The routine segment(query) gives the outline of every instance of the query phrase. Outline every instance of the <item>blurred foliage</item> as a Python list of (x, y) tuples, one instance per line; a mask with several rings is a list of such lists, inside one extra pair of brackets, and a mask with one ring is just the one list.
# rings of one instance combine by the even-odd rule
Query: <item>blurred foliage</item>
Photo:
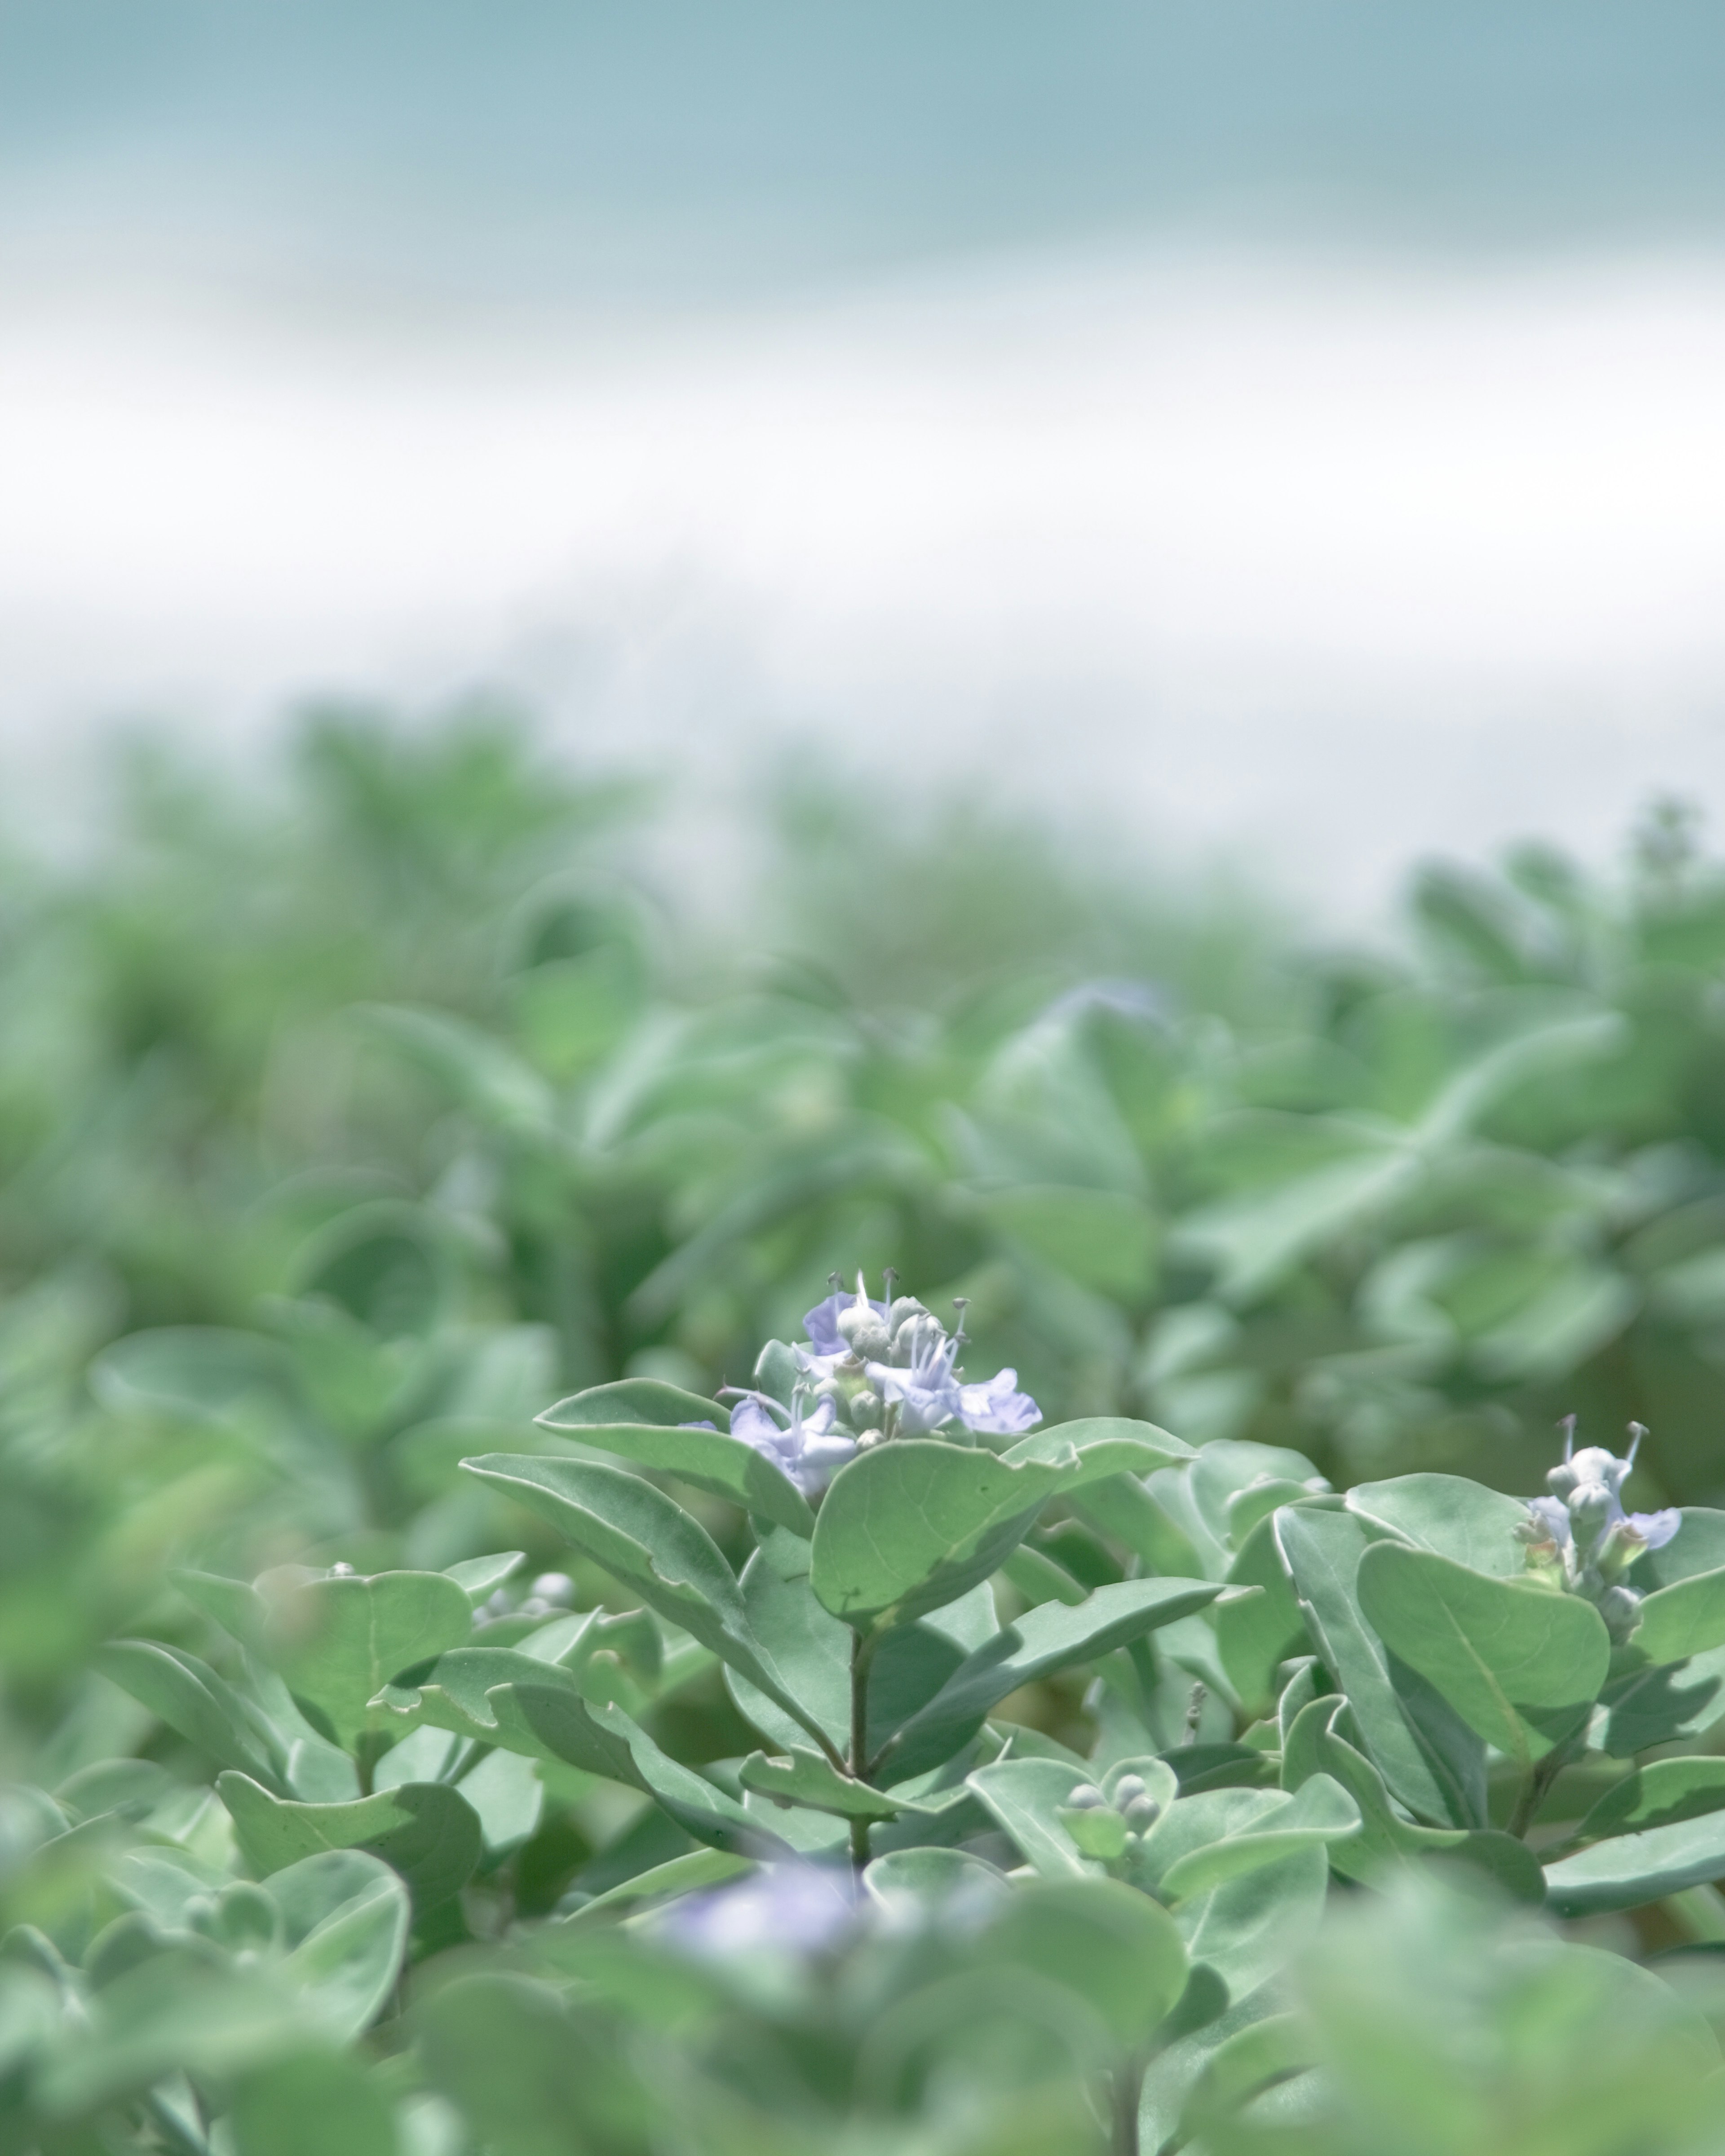
[[(134, 749), (101, 841), (70, 864), (11, 850), (0, 870), (0, 1764), (27, 1783), (0, 1807), (0, 1901), (18, 1932), (0, 1962), (0, 2148), (460, 2153), (468, 2117), (486, 2149), (1079, 2150), (1097, 2146), (1088, 2003), (1009, 2007), (965, 1917), (865, 1933), (821, 1964), (622, 1953), (598, 1925), (552, 1950), (521, 1929), (701, 1853), (656, 1812), (589, 1776), (463, 1765), (462, 1796), (485, 1827), (457, 1922), (407, 1909), (387, 1835), (271, 1895), (243, 1880), (208, 1774), (225, 1760), (95, 1671), (100, 1644), (122, 1630), (234, 1668), (172, 1566), (239, 1578), (288, 1564), (440, 1571), (514, 1540), (608, 1617), (598, 1662), (666, 1759), (714, 1767), (752, 1742), (711, 1662), (630, 1614), (614, 1581), (456, 1463), (534, 1444), (531, 1418), (559, 1394), (628, 1375), (711, 1394), (747, 1378), (762, 1338), (793, 1338), (833, 1270), (896, 1268), (933, 1308), (964, 1296), (978, 1368), (1011, 1362), (1048, 1418), (1147, 1416), (1195, 1445), (1230, 1439), (1290, 1448), (1337, 1485), (1436, 1468), (1522, 1493), (1538, 1486), (1560, 1414), (1605, 1440), (1642, 1420), (1637, 1502), (1725, 1502), (1715, 1415), (1725, 1357), (1725, 877), (1679, 809), (1651, 814), (1611, 877), (1527, 846), (1491, 870), (1426, 868), (1394, 949), (1307, 949), (1267, 907), (950, 803), (860, 819), (858, 789), (805, 771), (745, 838), (757, 880), (742, 925), (701, 909), (651, 789), (556, 766), (509, 720), (477, 712), (422, 732), (335, 711), (303, 726), (285, 770), (253, 788)], [(1718, 2145), (1711, 1888), (1600, 1943), (1625, 1951), (1688, 1943), (1683, 1997), (1548, 1922), (1425, 1888), (1326, 1930), (1288, 2010), (1150, 2063), (1144, 2111), (1168, 2148), (1633, 2151)], [(1127, 1666), (1007, 1703), (1050, 1758), (1105, 1753), (1128, 1693), (1159, 1752), (1178, 1745), (1193, 1676), (1209, 1684), (1183, 1735), (1219, 1758), (1246, 1722), (1200, 1640), (1170, 1654), (1148, 1705)], [(1059, 1518), (1021, 1553), (1012, 1584), (1066, 1599), (1119, 1578), (1119, 1554)], [(352, 2049), (404, 1953), (426, 1967), (407, 2015)], [(182, 1854), (117, 1902), (110, 1882), (140, 1843)], [(745, 1549), (741, 1515), (683, 1493), (733, 1561)], [(923, 2013), (982, 2031), (970, 2047), (927, 2050)], [(511, 2113), (492, 2047), (540, 2097)], [(545, 2124), (578, 2083), (579, 2124)], [(28, 2123), (11, 2063), (32, 2056)]]
[[(1725, 1489), (1714, 1414), (1725, 1345), (1725, 878), (1676, 810), (1648, 819), (1625, 875), (1605, 883), (1534, 847), (1491, 873), (1433, 867), (1415, 882), (1404, 952), (1301, 952), (1237, 895), (1189, 901), (1121, 862), (939, 802), (854, 840), (855, 792), (805, 773), (777, 802), (757, 924), (716, 957), (713, 923), (667, 903), (680, 863), (652, 865), (649, 793), (550, 765), (520, 726), (481, 712), (418, 734), (339, 711), (302, 728), (286, 771), (253, 792), (153, 751), (133, 751), (103, 843), (74, 867), (8, 863), (0, 1021), (1, 1647), (15, 1743), (63, 1704), (62, 1682), (188, 1546), (244, 1568), (342, 1543), (444, 1563), (483, 1528), (452, 1467), (475, 1424), (518, 1425), (556, 1394), (624, 1373), (665, 1375), (702, 1392), (744, 1376), (762, 1337), (789, 1335), (832, 1270), (895, 1265), (929, 1300), (968, 1294), (978, 1360), (1013, 1361), (1050, 1416), (1137, 1411), (1199, 1442), (1219, 1435), (1295, 1445), (1337, 1481), (1427, 1466), (1535, 1487), (1560, 1413), (1605, 1433), (1645, 1421), (1649, 1500), (1709, 1501)], [(182, 1353), (184, 1327), (221, 1328), (222, 1357)]]

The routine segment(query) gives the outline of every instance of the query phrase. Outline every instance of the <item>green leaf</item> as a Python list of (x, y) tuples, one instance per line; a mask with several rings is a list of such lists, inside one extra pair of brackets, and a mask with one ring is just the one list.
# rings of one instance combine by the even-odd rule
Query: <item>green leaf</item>
[(270, 1627), (263, 1653), (316, 1724), (351, 1751), (376, 1723), (370, 1704), (389, 1679), (404, 1669), (460, 1643), (472, 1634), (472, 1611), (467, 1595), (455, 1581), (439, 1573), (405, 1571), (307, 1581), (270, 1598)]
[(263, 1643), (268, 1630), (269, 1608), (262, 1598), (249, 1583), (178, 1568), (169, 1572), (170, 1581), (188, 1601), (244, 1646), (256, 1651)]
[(97, 1650), (94, 1666), (222, 1768), (239, 1768), (270, 1788), (282, 1788), (276, 1766), (267, 1755), (254, 1712), (219, 1676), (195, 1657), (152, 1640), (120, 1640)]
[(217, 1790), (234, 1821), (236, 1838), (247, 1863), (263, 1877), (324, 1849), (363, 1849), (382, 1859), (406, 1880), (418, 1908), (432, 1907), (456, 1892), (472, 1875), (482, 1855), (480, 1823), (470, 1804), (453, 1789), (427, 1782), (408, 1784), (352, 1803), (319, 1804), (280, 1801), (248, 1776), (230, 1771), (218, 1778)]
[(1653, 1665), (1678, 1662), (1725, 1645), (1725, 1568), (1691, 1576), (1654, 1590), (1644, 1600), (1630, 1644)]
[(747, 1874), (757, 1868), (751, 1858), (705, 1846), (649, 1869), (583, 1903), (567, 1922), (575, 1924), (638, 1902), (700, 1892)]
[[(769, 1656), (773, 1667), (804, 1708), (818, 1721), (834, 1749), (844, 1750), (849, 1743), (850, 1668), (853, 1634), (817, 1601), (809, 1582), (810, 1548), (806, 1540), (778, 1534), (750, 1556), (740, 1583), (747, 1618), (753, 1636)], [(741, 1711), (771, 1742), (782, 1747), (800, 1744), (808, 1733), (805, 1727), (727, 1665), (725, 1683)]]
[(1168, 1808), (1145, 1836), (1134, 1871), (1166, 1899), (1178, 1902), (1199, 1895), (1311, 1846), (1325, 1847), (1358, 1832), (1360, 1810), (1346, 1790), (1327, 1775), (1313, 1775), (1292, 1797), (1280, 1792), (1240, 1789), (1215, 1790), (1182, 1799)]
[(1343, 1734), (1340, 1726), (1349, 1712), (1346, 1701), (1332, 1695), (1308, 1703), (1296, 1717), (1283, 1747), (1283, 1786), (1296, 1790), (1314, 1774), (1327, 1774), (1348, 1792), (1360, 1810), (1360, 1835), (1337, 1843), (1329, 1853), (1332, 1868), (1348, 1877), (1376, 1881), (1421, 1856), (1439, 1855), (1456, 1857), (1485, 1871), (1516, 1899), (1538, 1903), (1544, 1898), (1544, 1884), (1538, 1862), (1519, 1840), (1492, 1830), (1436, 1829), (1416, 1825), (1400, 1817), (1377, 1769)]
[(1014, 1691), (1076, 1662), (1095, 1660), (1161, 1625), (1192, 1614), (1214, 1600), (1220, 1589), (1208, 1582), (1158, 1579), (1123, 1582), (1099, 1589), (1080, 1605), (1045, 1603), (999, 1632), (960, 1665), (928, 1704), (911, 1717), (886, 1748), (879, 1765), (884, 1779), (902, 1780), (932, 1768), (957, 1752), (978, 1732), (992, 1707)]
[[(841, 1469), (825, 1496), (814, 1532), (811, 1583), (824, 1607), (858, 1630), (907, 1620), (952, 1602), (989, 1577), (1020, 1541), (1049, 1496), (1118, 1472), (1122, 1464), (1162, 1439), (1152, 1426), (1104, 1422), (1068, 1425), (1032, 1436), (1001, 1455), (936, 1440), (901, 1440), (876, 1446)], [(1067, 1432), (1103, 1430), (1081, 1452)], [(1117, 1433), (1151, 1431), (1150, 1440)]]
[(1366, 1551), (1358, 1567), (1358, 1592), (1362, 1610), (1389, 1648), (1430, 1681), (1474, 1731), (1525, 1768), (1581, 1728), (1608, 1675), (1611, 1646), (1604, 1624), (1589, 1604), (1531, 1581), (1493, 1579), (1435, 1554), (1383, 1542)]
[(758, 1751), (749, 1755), (742, 1765), (739, 1777), (744, 1787), (777, 1800), (847, 1818), (883, 1820), (896, 1817), (901, 1810), (920, 1810), (924, 1808), (910, 1799), (896, 1799), (868, 1784), (840, 1774), (824, 1756), (800, 1748), (784, 1758), (770, 1758)]
[(588, 1444), (627, 1459), (649, 1471), (672, 1476), (807, 1538), (814, 1530), (814, 1517), (802, 1493), (772, 1460), (748, 1443), (721, 1431), (631, 1423), (589, 1426), (560, 1424), (551, 1419), (556, 1410), (536, 1419), (551, 1428), (573, 1430)]
[(271, 1875), (265, 1889), (281, 1911), (289, 1952), (283, 1970), (334, 2041), (350, 2041), (369, 2025), (391, 1995), (405, 1947), (410, 1914), (408, 1891), (393, 1871), (377, 1857), (360, 1850), (336, 1850), (308, 1856)]
[(1355, 1486), (1346, 1496), (1348, 1510), (1420, 1548), (1492, 1577), (1512, 1578), (1526, 1575), (1527, 1548), (1515, 1531), (1529, 1518), (1525, 1503), (1461, 1476), (1424, 1472)]
[(1653, 1746), (1691, 1738), (1711, 1727), (1725, 1712), (1725, 1648), (1717, 1649), (1679, 1665), (1647, 1665), (1632, 1642), (1615, 1657), (1619, 1666), (1602, 1693), (1604, 1748), (1614, 1758), (1629, 1758)]
[(1725, 1758), (1701, 1756), (1669, 1758), (1648, 1763), (1606, 1792), (1594, 1805), (1576, 1830), (1576, 1840), (1589, 1842), (1602, 1836), (1672, 1825), (1725, 1809)]
[(1194, 1893), (1180, 1902), (1174, 1913), (1192, 1964), (1206, 1965), (1222, 1979), (1232, 1999), (1240, 2005), (1276, 1979), (1314, 1936), (1322, 1918), (1329, 1882), (1328, 1843), (1314, 1844), (1226, 1881), (1205, 1893)]
[(1681, 1512), (1677, 1532), (1659, 1549), (1645, 1551), (1637, 1558), (1628, 1574), (1630, 1584), (1647, 1594), (1679, 1581), (1725, 1568), (1725, 1511), (1703, 1507), (1685, 1507)]
[(1058, 1815), (1085, 1776), (1083, 1771), (1056, 1759), (1008, 1758), (971, 1772), (967, 1784), (1040, 1875), (1054, 1880), (1096, 1875), (1100, 1867), (1083, 1857)]
[(573, 2014), (552, 1987), (510, 1973), (460, 1976), (437, 1989), (417, 2011), (419, 2058), (430, 2084), (454, 2105), (475, 2145), (514, 2156), (559, 2156), (575, 2148), (592, 2156), (618, 2156), (650, 2146), (652, 2107), (631, 2063), (631, 2048), (614, 2040), (608, 2019)]
[(967, 1907), (1006, 1901), (1014, 1892), (1003, 1872), (970, 1852), (944, 1847), (921, 1847), (892, 1851), (874, 1860), (863, 1871), (862, 1883), (871, 1901), (891, 1915), (901, 1914), (919, 1921), (925, 1912), (957, 1896)]
[[(447, 1730), (470, 1742), (495, 1744), (508, 1742), (490, 1698), (490, 1692), (515, 1682), (566, 1687), (573, 1697), (581, 1697), (578, 1679), (557, 1665), (542, 1662), (515, 1648), (476, 1646), (455, 1649), (407, 1671), (381, 1690), (372, 1704), (391, 1717), (412, 1725)], [(551, 1758), (558, 1756), (534, 1745), (527, 1755)]]
[(1001, 1456), (1014, 1462), (1060, 1461), (1070, 1450), (1084, 1463), (1083, 1482), (1091, 1482), (1119, 1473), (1138, 1475), (1198, 1457), (1192, 1446), (1153, 1424), (1128, 1418), (1096, 1417), (1081, 1419), (1040, 1430), (1013, 1444)]
[(321, 2156), (398, 2156), (395, 2125), (388, 2101), (355, 2058), (317, 2051), (269, 2065), (244, 2076), (235, 2088), (232, 2114), (234, 2156), (304, 2156), (313, 2149)]
[(1246, 1533), (1228, 1571), (1229, 1585), (1261, 1590), (1221, 1603), (1214, 1614), (1218, 1652), (1247, 1713), (1267, 1712), (1275, 1698), (1276, 1671), (1283, 1662), (1312, 1650), (1304, 1618), (1276, 1540), (1273, 1513), (1259, 1520)]
[(1184, 1989), (1189, 1972), (1185, 1948), (1173, 1918), (1153, 1900), (1111, 1879), (1033, 1881), (1012, 1895), (979, 1943), (988, 1963), (1014, 1963), (1074, 1992), (1097, 2015), (1123, 2052), (1137, 2051), (1163, 2022)]
[(1485, 1823), (1484, 1747), (1445, 1701), (1407, 1666), (1393, 1658), (1363, 1614), (1357, 1594), (1358, 1571), (1375, 1531), (1346, 1512), (1301, 1507), (1284, 1509), (1274, 1516), (1274, 1531), (1322, 1660), (1343, 1686), (1368, 1751), (1395, 1797), (1417, 1815), (1431, 1822), (1473, 1827)]
[(444, 1576), (454, 1581), (467, 1596), (471, 1606), (476, 1608), (514, 1574), (525, 1561), (525, 1552), (504, 1552), (460, 1561), (444, 1568)]
[(742, 1590), (727, 1563), (704, 1529), (672, 1499), (639, 1476), (593, 1463), (522, 1455), (489, 1455), (462, 1463), (470, 1472), (550, 1521), (570, 1541), (656, 1611), (717, 1655), (817, 1738), (825, 1737), (814, 1717), (790, 1691), (750, 1626)]
[(510, 1649), (453, 1650), (379, 1696), (384, 1711), (403, 1722), (440, 1727), (523, 1756), (557, 1761), (644, 1791), (698, 1840), (747, 1852), (765, 1840), (759, 1822), (706, 1778), (669, 1758), (622, 1708), (588, 1701), (571, 1674)]
[(542, 1426), (579, 1435), (621, 1425), (664, 1429), (706, 1420), (721, 1432), (729, 1431), (732, 1412), (723, 1405), (658, 1379), (639, 1378), (601, 1384), (562, 1399), (534, 1419)]
[(1556, 1913), (1568, 1917), (1637, 1907), (1725, 1876), (1725, 1811), (1716, 1811), (1676, 1823), (1615, 1836), (1546, 1866), (1548, 1902)]

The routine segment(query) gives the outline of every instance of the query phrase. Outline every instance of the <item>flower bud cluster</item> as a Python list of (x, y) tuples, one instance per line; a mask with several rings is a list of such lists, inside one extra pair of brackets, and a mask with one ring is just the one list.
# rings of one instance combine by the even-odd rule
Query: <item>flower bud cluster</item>
[(892, 1296), (893, 1275), (886, 1274), (887, 1300), (870, 1299), (860, 1275), (854, 1295), (840, 1287), (805, 1315), (806, 1341), (788, 1349), (771, 1342), (757, 1363), (757, 1380), (788, 1353), (796, 1374), (788, 1404), (770, 1391), (732, 1389), (737, 1398), (729, 1430), (772, 1459), (807, 1496), (817, 1495), (836, 1469), (860, 1452), (892, 1438), (936, 1435), (967, 1440), (972, 1435), (1012, 1436), (1029, 1430), (1041, 1417), (1034, 1400), (1016, 1389), (1016, 1371), (1006, 1368), (983, 1383), (964, 1383), (957, 1358), (965, 1342), (961, 1301), (958, 1329), (950, 1332), (916, 1297)]
[(1151, 1795), (1142, 1777), (1129, 1772), (1116, 1779), (1111, 1794), (1095, 1784), (1082, 1782), (1073, 1789), (1059, 1814), (1070, 1836), (1085, 1855), (1111, 1863), (1122, 1857), (1156, 1823), (1163, 1812), (1161, 1804)]
[(477, 1609), (474, 1621), (477, 1630), (505, 1618), (549, 1619), (572, 1609), (575, 1594), (574, 1582), (566, 1574), (548, 1572), (532, 1579), (524, 1597), (518, 1603), (507, 1588), (499, 1587)]
[(1621, 1504), (1621, 1493), (1645, 1435), (1643, 1425), (1630, 1424), (1629, 1452), (1620, 1457), (1601, 1447), (1574, 1448), (1574, 1417), (1566, 1418), (1564, 1459), (1547, 1475), (1549, 1495), (1528, 1502), (1529, 1517), (1518, 1530), (1528, 1549), (1529, 1568), (1594, 1604), (1615, 1643), (1627, 1640), (1639, 1620), (1641, 1596), (1622, 1577), (1642, 1552), (1661, 1548), (1676, 1533), (1681, 1517), (1674, 1508), (1651, 1513), (1629, 1513)]

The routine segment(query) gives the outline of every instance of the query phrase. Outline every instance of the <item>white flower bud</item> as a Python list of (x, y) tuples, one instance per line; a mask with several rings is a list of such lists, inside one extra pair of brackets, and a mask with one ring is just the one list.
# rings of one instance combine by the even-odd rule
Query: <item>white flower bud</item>
[(1091, 1784), (1081, 1784), (1075, 1788), (1066, 1800), (1069, 1808), (1077, 1810), (1095, 1810), (1106, 1806), (1106, 1799), (1100, 1789)]

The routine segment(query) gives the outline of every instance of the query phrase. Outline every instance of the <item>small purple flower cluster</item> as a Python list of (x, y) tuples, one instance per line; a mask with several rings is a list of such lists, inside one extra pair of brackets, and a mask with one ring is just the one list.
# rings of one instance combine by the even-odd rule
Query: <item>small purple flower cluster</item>
[(1029, 1430), (1041, 1418), (1035, 1401), (1017, 1389), (1016, 1371), (1006, 1368), (983, 1383), (963, 1383), (957, 1358), (966, 1339), (962, 1327), (952, 1333), (915, 1297), (871, 1300), (860, 1276), (855, 1296), (839, 1288), (805, 1315), (806, 1342), (790, 1349), (798, 1376), (788, 1406), (763, 1390), (742, 1392), (732, 1413), (731, 1432), (771, 1458), (807, 1496), (818, 1494), (836, 1469), (861, 1450), (887, 1439), (938, 1434), (1011, 1436)]
[(1575, 1418), (1566, 1418), (1563, 1460), (1547, 1475), (1551, 1494), (1528, 1501), (1529, 1519), (1522, 1530), (1534, 1568), (1558, 1574), (1564, 1589), (1594, 1602), (1615, 1640), (1626, 1638), (1637, 1620), (1640, 1596), (1620, 1577), (1644, 1551), (1661, 1548), (1677, 1533), (1682, 1516), (1676, 1509), (1630, 1513), (1622, 1506), (1621, 1493), (1646, 1431), (1640, 1424), (1630, 1424), (1629, 1450), (1620, 1457), (1601, 1447), (1574, 1448)]

